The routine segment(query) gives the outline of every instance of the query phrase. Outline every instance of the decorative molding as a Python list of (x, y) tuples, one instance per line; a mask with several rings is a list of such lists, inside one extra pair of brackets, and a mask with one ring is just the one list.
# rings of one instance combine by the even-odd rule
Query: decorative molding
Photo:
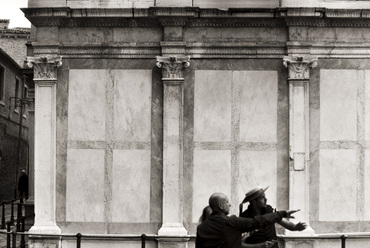
[(57, 68), (62, 65), (62, 57), (60, 56), (45, 56), (43, 57), (27, 57), (27, 64), (30, 68), (34, 68), (34, 80), (45, 80), (56, 81), (57, 79)]
[(310, 56), (304, 57), (300, 57), (286, 56), (283, 58), (283, 62), (284, 66), (288, 68), (288, 79), (291, 80), (308, 80), (309, 78), (309, 68), (313, 68), (316, 67), (317, 63), (317, 58), (315, 57), (308, 57)]
[(183, 80), (183, 69), (190, 66), (190, 57), (188, 56), (175, 56), (165, 57), (157, 56), (156, 58), (157, 62), (156, 65), (160, 68), (162, 68), (162, 80)]

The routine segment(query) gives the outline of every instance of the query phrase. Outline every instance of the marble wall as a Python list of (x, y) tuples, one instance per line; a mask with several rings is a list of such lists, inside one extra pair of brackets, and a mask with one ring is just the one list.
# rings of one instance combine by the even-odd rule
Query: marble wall
[(96, 228), (90, 229), (97, 231), (109, 223), (113, 223), (110, 232), (116, 228), (114, 223), (149, 223), (151, 219), (150, 199), (151, 195), (151, 181), (152, 159), (151, 155), (152, 129), (152, 86), (152, 69), (70, 69), (65, 82), (68, 86), (68, 94), (66, 98), (68, 105), (68, 110), (66, 148), (66, 160), (60, 160), (61, 163), (65, 163), (65, 195), (59, 198), (59, 200), (65, 199), (65, 211), (63, 202), (59, 202), (60, 209), (59, 220), (72, 228), (69, 223), (73, 223), (74, 227), (77, 223), (96, 223)]
[(277, 108), (278, 80), (277, 71), (266, 71), (196, 70), (195, 75), (194, 102), (194, 169), (193, 176), (194, 180), (193, 187), (193, 222), (197, 222), (198, 218), (210, 195), (215, 192), (223, 192), (230, 197), (232, 205), (232, 213), (238, 213), (238, 205), (242, 200), (246, 192), (250, 189), (257, 186), (270, 186), (270, 190), (266, 192), (270, 204), (276, 205), (277, 161), (276, 143), (277, 139)]
[(361, 66), (355, 61), (345, 60), (323, 60), (319, 60), (320, 66), (313, 74), (311, 86), (310, 106), (311, 130), (310, 138), (311, 150), (310, 172), (312, 181), (310, 185), (311, 199), (310, 213), (314, 230), (318, 233), (327, 232), (359, 232), (368, 230), (369, 212), (366, 207), (369, 203), (369, 185), (367, 181), (369, 173), (369, 104), (370, 100), (369, 95), (369, 64), (367, 60), (362, 61)]

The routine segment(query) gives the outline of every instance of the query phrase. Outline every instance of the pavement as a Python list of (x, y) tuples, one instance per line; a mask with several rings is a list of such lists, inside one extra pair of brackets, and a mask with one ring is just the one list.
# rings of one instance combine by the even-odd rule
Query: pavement
[[(2, 214), (2, 207), (0, 204), (0, 248), (6, 248), (7, 246), (7, 234), (3, 232), (6, 232), (6, 227), (5, 225), (5, 229), (1, 228)], [(5, 222), (10, 221), (11, 217), (11, 205), (9, 204), (7, 204), (5, 208)], [(17, 206), (18, 205), (14, 204), (14, 219), (18, 218), (17, 217)], [(21, 238), (20, 235), (17, 235), (17, 242), (16, 240), (17, 247), (20, 247), (20, 242)], [(11, 225), (10, 230), (11, 231), (16, 231), (16, 223), (15, 221), (14, 225)], [(28, 247), (27, 244), (27, 235), (26, 238), (26, 247)], [(11, 247), (12, 243), (12, 241), (10, 244)]]

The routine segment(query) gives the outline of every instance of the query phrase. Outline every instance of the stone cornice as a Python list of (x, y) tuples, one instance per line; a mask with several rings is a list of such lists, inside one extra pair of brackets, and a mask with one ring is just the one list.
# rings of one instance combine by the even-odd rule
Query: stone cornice
[(124, 9), (73, 9), (67, 7), (63, 8), (26, 8), (22, 9), (27, 17), (36, 27), (41, 26), (80, 27), (114, 27), (159, 26), (163, 25), (176, 26), (234, 27), (245, 26), (287, 26), (342, 27), (370, 27), (370, 9), (336, 9), (314, 8), (286, 8), (264, 9), (230, 9), (226, 10), (212, 9), (202, 9), (194, 7), (180, 8), (168, 8), (154, 7), (146, 9), (138, 9), (134, 8)]

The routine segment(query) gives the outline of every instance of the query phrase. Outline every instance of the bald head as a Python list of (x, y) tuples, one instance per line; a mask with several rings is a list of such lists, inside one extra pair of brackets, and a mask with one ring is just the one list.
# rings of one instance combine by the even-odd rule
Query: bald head
[(209, 205), (211, 208), (213, 212), (220, 212), (226, 214), (226, 215), (229, 214), (229, 209), (231, 205), (230, 205), (228, 197), (225, 194), (221, 193), (213, 193), (209, 199)]

